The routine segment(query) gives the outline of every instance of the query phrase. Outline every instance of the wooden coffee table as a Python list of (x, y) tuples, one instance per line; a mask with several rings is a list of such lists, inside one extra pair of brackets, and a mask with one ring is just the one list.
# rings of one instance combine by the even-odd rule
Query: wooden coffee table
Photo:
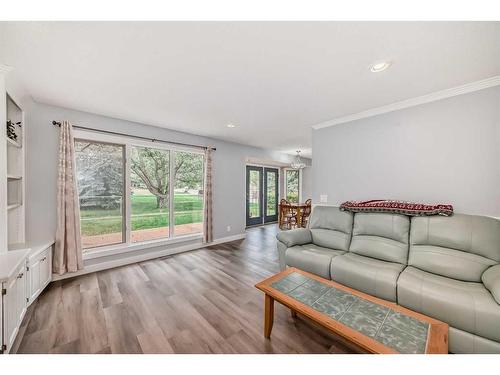
[(448, 353), (448, 325), (442, 322), (384, 300), (369, 295), (334, 282), (295, 268), (289, 268), (257, 284), (256, 287), (265, 293), (265, 314), (264, 337), (270, 338), (274, 316), (274, 304), (275, 300), (291, 309), (293, 317), (298, 313), (303, 315), (365, 351), (372, 353), (385, 353), (389, 354), (402, 353), (430, 354), (435, 353)]

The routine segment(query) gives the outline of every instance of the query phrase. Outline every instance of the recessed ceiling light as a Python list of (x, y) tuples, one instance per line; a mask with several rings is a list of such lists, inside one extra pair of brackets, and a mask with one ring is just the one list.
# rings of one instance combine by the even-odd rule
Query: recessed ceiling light
[(392, 62), (390, 61), (376, 61), (378, 62), (373, 63), (370, 68), (370, 71), (376, 73), (381, 72), (385, 70), (389, 67), (391, 66)]
[(226, 125), (228, 128), (234, 128), (237, 126), (231, 123)]

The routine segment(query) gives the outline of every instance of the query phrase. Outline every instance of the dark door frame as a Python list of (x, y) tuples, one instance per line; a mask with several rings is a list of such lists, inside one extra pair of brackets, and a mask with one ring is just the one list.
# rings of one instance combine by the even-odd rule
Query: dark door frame
[[(277, 222), (278, 220), (279, 183), (279, 168), (268, 167), (252, 165), (246, 165), (246, 224), (247, 227), (251, 226), (260, 225), (272, 222)], [(259, 172), (259, 216), (253, 217), (249, 217), (250, 207), (250, 171), (255, 171)], [(275, 173), (276, 177), (276, 181), (275, 192), (276, 196), (275, 209), (275, 215), (266, 215), (267, 199), (267, 173)]]
[[(264, 224), (278, 221), (278, 212), (279, 190), (279, 169), (277, 168), (264, 167), (263, 176), (264, 183), (263, 186), (263, 208)], [(267, 215), (267, 208), (268, 204), (267, 199), (268, 197), (267, 192), (268, 194), (267, 177), (267, 173), (271, 173), (275, 174), (275, 206), (274, 215)]]
[[(263, 184), (263, 169), (264, 168), (250, 165), (246, 165), (246, 188), (245, 186), (246, 191), (246, 226), (250, 226), (262, 224), (263, 218), (262, 190)], [(255, 217), (250, 217), (249, 212), (250, 214), (250, 175), (251, 171), (257, 171), (259, 174), (259, 216)]]

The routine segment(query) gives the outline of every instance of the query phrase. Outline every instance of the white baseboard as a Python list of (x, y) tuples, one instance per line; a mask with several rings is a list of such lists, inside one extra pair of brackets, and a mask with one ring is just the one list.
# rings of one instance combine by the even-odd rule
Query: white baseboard
[(113, 260), (101, 262), (87, 266), (82, 270), (72, 273), (67, 273), (63, 275), (53, 275), (52, 281), (61, 280), (87, 274), (90, 273), (109, 269), (140, 262), (157, 258), (189, 251), (238, 240), (246, 238), (246, 233), (242, 233), (236, 235), (220, 238), (208, 243), (198, 243), (165, 249), (149, 253), (132, 256), (124, 254), (125, 257)]
[(202, 247), (217, 245), (218, 244), (235, 241), (238, 240), (243, 239), (246, 237), (246, 233), (242, 233), (236, 235), (224, 237), (219, 239), (215, 239), (215, 240), (208, 244), (206, 244)]

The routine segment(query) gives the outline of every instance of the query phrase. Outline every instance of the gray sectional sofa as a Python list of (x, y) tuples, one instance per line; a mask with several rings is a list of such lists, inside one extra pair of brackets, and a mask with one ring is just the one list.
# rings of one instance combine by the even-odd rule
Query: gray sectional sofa
[(288, 266), (295, 267), (398, 304), (448, 323), (450, 327), (449, 336), (449, 350), (454, 353), (500, 353), (500, 220), (488, 217), (459, 214), (451, 216), (410, 217), (403, 215), (379, 213), (353, 213), (341, 211), (337, 207), (317, 206), (313, 210), (308, 227), (277, 233), (280, 268), (284, 270)]

